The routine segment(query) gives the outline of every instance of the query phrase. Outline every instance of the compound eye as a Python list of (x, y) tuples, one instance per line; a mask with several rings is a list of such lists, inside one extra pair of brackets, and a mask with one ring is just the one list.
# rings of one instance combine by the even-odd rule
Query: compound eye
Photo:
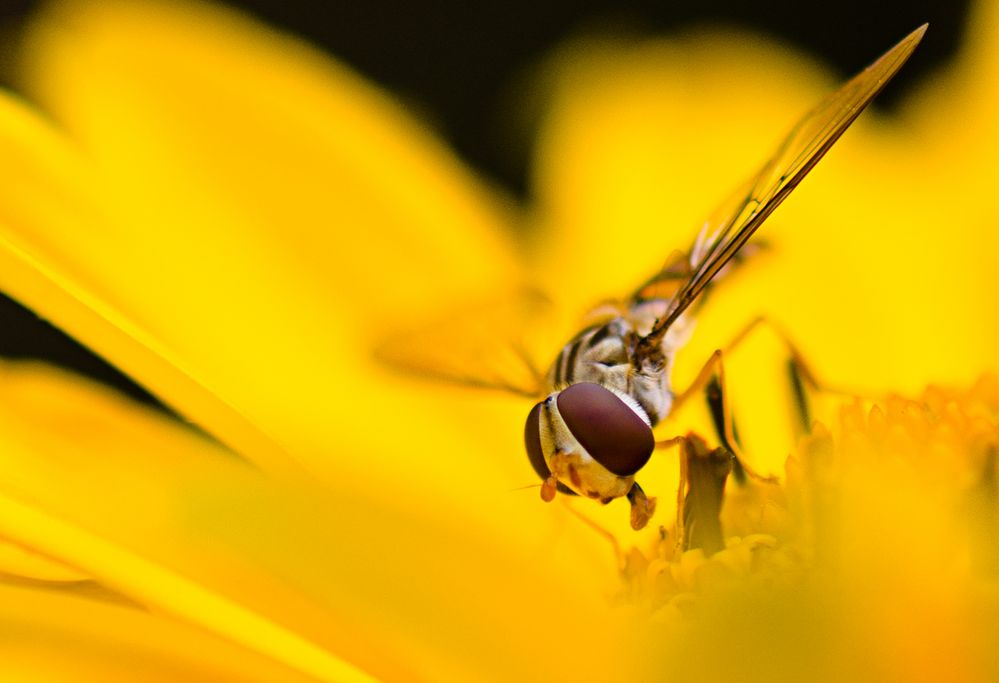
[(540, 479), (544, 481), (552, 476), (544, 457), (540, 434), (540, 417), (543, 404), (539, 402), (532, 409), (527, 419), (524, 433), (525, 445), (530, 463)]
[(632, 476), (647, 463), (655, 447), (655, 443), (651, 427), (644, 421), (618, 396), (601, 385), (590, 383), (577, 383), (560, 392), (557, 401), (559, 411), (567, 427), (576, 439), (596, 461), (609, 471), (620, 476)]

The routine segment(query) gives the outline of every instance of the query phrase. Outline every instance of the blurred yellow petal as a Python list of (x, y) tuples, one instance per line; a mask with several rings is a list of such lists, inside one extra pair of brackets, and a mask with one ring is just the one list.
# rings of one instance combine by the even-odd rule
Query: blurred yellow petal
[[(128, 548), (138, 542), (155, 558), (158, 545), (167, 544), (166, 523), (191, 524), (198, 510), (183, 508), (193, 502), (189, 492), (182, 498), (168, 484), (167, 477), (179, 475), (185, 460), (199, 465), (200, 484), (234, 482), (239, 472), (252, 473), (221, 450), (155, 416), (131, 406), (111, 394), (71, 383), (53, 372), (11, 369), (5, 371), (0, 426), (4, 441), (3, 455), (5, 475), (0, 496), (0, 516), (4, 538), (78, 569), (158, 610), (179, 616), (306, 671), (325, 671), (327, 677), (350, 674), (350, 668), (328, 657), (243, 608), (171, 571), (167, 564), (136, 555)], [(221, 470), (212, 468), (221, 457)]]
[[(378, 226), (355, 230), (332, 220), (328, 231), (318, 230), (327, 206), (296, 234), (284, 222), (217, 216), (189, 232), (130, 213), (134, 167), (105, 176), (105, 162), (94, 158), (105, 145), (82, 152), (16, 101), (0, 107), (0, 139), (18, 163), (17, 192), (3, 197), (0, 286), (119, 364), (184, 414), (268, 473), (301, 474), (301, 465), (327, 479), (355, 478), (391, 492), (400, 505), (421, 506), (429, 499), (444, 507), (465, 507), (464, 518), (490, 533), (537, 549), (547, 546), (565, 518), (535, 524), (538, 500), (530, 491), (510, 492), (531, 482), (517, 429), (491, 435), (498, 457), (478, 457), (484, 424), (516, 424), (523, 420), (521, 401), (501, 397), (475, 402), (454, 402), (455, 393), (390, 379), (369, 357), (374, 315), (348, 309), (347, 300), (372, 305), (365, 288), (400, 304), (375, 308), (385, 318), (401, 310), (414, 317), (420, 307), (398, 291), (414, 279), (443, 291), (465, 284), (461, 296), (474, 296), (474, 286), (409, 245), (386, 254), (377, 246)], [(453, 184), (437, 193), (421, 184), (424, 201), (433, 201), (437, 215), (427, 223), (383, 220), (387, 234), (433, 235), (426, 248), (434, 252), (454, 229), (468, 238), (450, 243), (451, 258), (485, 280), (504, 272), (503, 232), (487, 202), (474, 205), (475, 182), (413, 127), (394, 122), (380, 124), (395, 141), (392, 154), (412, 135), (417, 149)], [(375, 280), (359, 285), (333, 266), (323, 272), (324, 282), (302, 280), (299, 268), (265, 277), (245, 274), (248, 233), (271, 245), (251, 257), (270, 264), (281, 260), (278, 250), (315, 257), (315, 247), (299, 241), (318, 231), (334, 241), (344, 235), (375, 240), (363, 249), (332, 250), (329, 255), (368, 268)], [(370, 90), (348, 79), (350, 101), (339, 105), (364, 110), (371, 126), (384, 118), (364, 94)], [(225, 54), (219, 34), (201, 25), (172, 39), (184, 41), (201, 35), (201, 49)], [(296, 68), (270, 49), (260, 59), (286, 66), (277, 73), (299, 79), (321, 67)], [(324, 85), (335, 105), (339, 100), (336, 76), (343, 69), (326, 64)], [(110, 79), (120, 65), (137, 63), (136, 59), (116, 59), (87, 78)], [(220, 16), (247, 28), (251, 38), (284, 41), (224, 12)], [(223, 252), (195, 257), (206, 241), (232, 238)], [(173, 240), (186, 257), (164, 259), (159, 240)], [(118, 36), (147, 60), (155, 55), (149, 44)], [(576, 531), (583, 556), (599, 547), (599, 540)], [(329, 164), (350, 163), (350, 155), (334, 148), (313, 152), (332, 155)], [(84, 92), (95, 107), (114, 105), (115, 97), (96, 98), (97, 86)], [(333, 118), (327, 137), (356, 137)], [(72, 45), (105, 34), (83, 31), (63, 38)], [(77, 9), (99, 13), (106, 27), (114, 15), (104, 5)], [(288, 143), (285, 166), (308, 145)], [(204, 153), (239, 165), (228, 152), (209, 147)], [(147, 30), (166, 30), (188, 15), (182, 13)], [(115, 43), (109, 36), (92, 47), (100, 54)], [(192, 284), (172, 300), (171, 282)], [(130, 3), (119, 8), (125, 19), (137, 20)], [(284, 122), (285, 135), (304, 130), (299, 124)], [(456, 211), (444, 218), (457, 192), (462, 198)], [(568, 554), (558, 564), (574, 567), (576, 554)], [(385, 156), (386, 174), (393, 175), (394, 157)], [(257, 169), (273, 181), (270, 162)], [(202, 187), (191, 189), (197, 196), (216, 197)], [(225, 203), (241, 211), (243, 196)], [(395, 268), (387, 259), (403, 259), (407, 268)], [(468, 506), (475, 496), (487, 499), (489, 504)], [(152, 144), (144, 136), (128, 149)], [(175, 211), (185, 210), (186, 202), (171, 201)], [(134, 115), (160, 121), (154, 111)], [(162, 171), (158, 156), (146, 161)], [(251, 59), (246, 50), (230, 60)], [(409, 174), (398, 181), (420, 183)], [(167, 6), (155, 5), (170, 18)]]
[[(22, 103), (0, 95), (0, 144), (9, 163), (5, 182), (10, 191), (0, 195), (0, 285), (7, 292), (70, 330), (79, 330), (79, 335), (126, 368), (142, 368), (144, 378), (168, 397), (183, 396), (186, 411), (239, 447), (242, 453), (270, 471), (280, 472), (295, 471), (285, 452), (244, 417), (190, 373), (179, 357), (116, 308), (114, 290), (86, 288), (86, 266), (69, 262), (57, 256), (68, 243), (62, 240), (67, 234), (86, 239), (110, 228), (107, 206), (102, 206), (102, 190), (94, 183), (92, 166), (63, 138)], [(115, 240), (109, 241), (107, 257), (127, 261), (127, 251), (119, 251)]]
[[(585, 555), (566, 545), (574, 535), (550, 529), (547, 548), (516, 541), (471, 521), (465, 510), (401, 503), (395, 492), (359, 479), (323, 487), (270, 481), (216, 445), (114, 395), (41, 368), (6, 367), (0, 385), (0, 457), (5, 475), (0, 482), (0, 535), (43, 556), (71, 566), (154, 612), (188, 622), (321, 680), (339, 680), (356, 666), (379, 677), (481, 678), (486, 659), (497, 679), (573, 672), (594, 675), (624, 666), (618, 661), (627, 656), (624, 616), (609, 614), (599, 596), (609, 577), (594, 569), (610, 558), (605, 548), (586, 565)], [(584, 661), (563, 661), (550, 656), (555, 643), (572, 643), (593, 654)]]
[[(758, 635), (773, 629), (793, 643), (803, 624), (832, 614), (831, 649), (800, 660), (753, 659), (753, 638), (729, 637), (751, 671), (809, 672), (848, 645), (856, 607), (879, 597), (872, 583), (918, 566), (859, 631), (873, 643), (934, 580), (954, 580), (953, 589), (925, 595), (926, 625), (949, 657), (975, 657), (974, 631), (945, 627), (968, 613), (962, 596), (979, 590), (962, 566), (966, 535), (939, 512), (960, 497), (959, 474), (934, 488), (931, 475), (968, 444), (927, 439), (929, 465), (910, 473), (900, 452), (873, 440), (883, 429), (931, 433), (895, 402), (858, 427), (845, 418), (835, 449), (816, 435), (797, 451), (801, 460), (857, 454), (840, 489), (858, 505), (841, 517), (852, 528), (885, 502), (896, 507), (858, 535), (824, 537), (810, 519), (832, 519), (839, 510), (786, 503), (816, 482), (815, 472), (791, 462), (782, 489), (728, 488), (723, 529), (737, 534), (718, 555), (673, 555), (661, 532), (628, 557), (624, 606), (613, 609), (615, 558), (606, 540), (560, 506), (543, 507), (529, 482), (518, 431), (527, 408), (518, 400), (467, 396), (387, 377), (367, 356), (373, 339), (389, 326), (519, 283), (520, 265), (507, 228), (517, 218), (393, 101), (330, 59), (225, 10), (191, 4), (143, 2), (57, 4), (40, 18), (31, 35), (24, 73), (25, 86), (58, 121), (59, 130), (15, 100), (0, 100), (0, 147), (11, 161), (11, 193), (0, 200), (0, 286), (117, 363), (231, 449), (56, 372), (10, 367), (0, 383), (0, 536), (28, 554), (0, 556), (7, 574), (54, 587), (60, 581), (103, 588), (101, 609), (145, 607), (171, 627), (194, 628), (321, 681), (357, 677), (477, 680), (634, 678), (687, 668), (738, 674), (717, 652), (727, 624), (744, 624)], [(628, 290), (691, 238), (701, 218), (833, 80), (758, 39), (702, 34), (679, 42), (577, 43), (556, 59), (548, 78), (562, 82), (542, 134), (535, 223), (542, 231), (532, 263), (566, 321), (590, 303)], [(978, 288), (992, 255), (958, 267), (989, 210), (963, 200), (957, 208), (912, 202), (940, 186), (920, 170), (908, 130), (866, 117), (765, 229), (776, 248), (719, 291), (679, 374), (690, 373), (745, 320), (764, 311), (781, 316), (824, 376), (846, 384), (915, 386), (929, 377), (961, 378), (989, 363), (994, 340), (987, 289)], [(750, 373), (731, 372), (736, 405), (772, 403), (774, 375), (750, 362)], [(886, 636), (885, 672), (901, 670), (915, 636), (907, 632)], [(676, 484), (675, 458), (663, 457), (647, 474), (661, 497)], [(772, 464), (784, 462), (785, 447), (762, 448), (743, 420), (747, 441)], [(847, 568), (827, 581), (819, 552), (837, 553)], [(940, 419), (961, 411), (928, 398), (916, 405)], [(926, 339), (927, 311), (950, 336)], [(939, 226), (955, 220), (954, 241), (940, 245)], [(881, 538), (901, 562), (876, 561)], [(830, 594), (847, 596), (842, 615), (828, 606)], [(625, 517), (616, 503), (595, 515)], [(642, 603), (642, 581), (652, 582), (652, 598)], [(954, 561), (937, 571), (936, 550)], [(747, 578), (758, 583), (729, 600)], [(940, 543), (918, 545), (927, 532)]]
[(88, 579), (86, 575), (70, 567), (41, 556), (6, 542), (0, 542), (0, 581), (14, 577), (68, 585)]
[(999, 50), (996, 43), (999, 3), (983, 0), (972, 5), (957, 57), (921, 86), (913, 99), (913, 124), (919, 135), (921, 157), (925, 160), (921, 169), (937, 187), (940, 198), (968, 200), (981, 204), (981, 192), (994, 186), (995, 170), (994, 160), (999, 152), (999, 128), (996, 124), (996, 114), (999, 109)]
[[(398, 105), (342, 66), (299, 43), (223, 9), (184, 3), (61, 3), (40, 18), (30, 37), (24, 72), (25, 84), (62, 123), (79, 154), (56, 149), (57, 186), (32, 187), (31, 213), (1, 215), (15, 259), (41, 272), (10, 276), (9, 290), (118, 364), (187, 415), (272, 469), (280, 456), (261, 437), (247, 434), (243, 418), (313, 469), (327, 467), (332, 451), (361, 446), (380, 422), (372, 403), (414, 403), (412, 395), (388, 396), (363, 357), (373, 338), (398, 317), (421, 315), (457, 290), (470, 298), (516, 278), (517, 267), (506, 231), (511, 213)], [(399, 416), (400, 428), (432, 421), (439, 408), (420, 415), (418, 407)], [(64, 195), (97, 204), (81, 213)], [(336, 436), (317, 425), (340, 423)]]
[[(551, 60), (544, 80), (554, 87), (535, 155), (534, 182), (539, 197), (537, 220), (546, 233), (537, 261), (552, 288), (578, 307), (628, 291), (663, 265), (672, 250), (687, 248), (710, 211), (760, 166), (787, 127), (814, 101), (823, 83), (802, 59), (792, 60), (761, 39), (730, 33), (711, 33), (657, 41), (579, 39), (566, 47)], [(771, 93), (763, 89), (779, 74), (782, 85)], [(542, 264), (557, 262), (563, 267), (546, 273)]]
[(3, 679), (12, 683), (56, 682), (175, 681), (209, 682), (216, 681), (299, 681), (314, 680), (247, 650), (206, 634), (202, 631), (131, 608), (103, 604), (81, 597), (51, 592), (2, 586), (0, 590), (0, 621), (3, 625), (0, 653), (4, 660)]
[[(333, 586), (344, 591), (337, 629), (315, 615), (295, 619), (322, 625), (323, 642), (347, 637), (348, 644), (333, 650), (350, 652), (378, 672), (400, 657), (434, 672), (471, 666), (491, 636), (476, 637), (483, 612), (493, 614), (500, 624), (515, 623), (538, 610), (556, 620), (566, 641), (600, 640), (609, 660), (616, 657), (615, 645), (588, 625), (607, 620), (591, 597), (605, 586), (613, 564), (601, 539), (583, 527), (568, 525), (562, 509), (538, 519), (539, 499), (533, 491), (510, 491), (523, 485), (530, 472), (522, 458), (509, 458), (521, 448), (515, 430), (490, 438), (504, 457), (481, 457), (482, 420), (503, 424), (522, 419), (520, 404), (506, 399), (473, 404), (435, 403), (437, 393), (450, 401), (453, 395), (385, 383), (365, 355), (364, 328), (344, 322), (363, 315), (348, 312), (347, 303), (357, 297), (367, 306), (362, 284), (338, 279), (338, 290), (329, 292), (309, 279), (307, 291), (287, 290), (303, 283), (296, 272), (242, 281), (243, 242), (205, 262), (194, 257), (160, 263), (157, 257), (170, 252), (134, 240), (173, 240), (174, 234), (144, 214), (132, 215), (132, 197), (133, 167), (122, 179), (84, 134), (71, 130), (88, 147), (81, 153), (22, 109), (11, 103), (11, 117), (27, 125), (33, 135), (11, 134), (9, 144), (29, 158), (27, 181), (38, 201), (9, 211), (10, 234), (4, 272), (8, 289), (112, 358), (190, 416), (267, 470), (281, 472), (281, 445), (315, 469), (329, 471), (334, 490), (271, 492), (264, 503), (250, 504), (244, 492), (230, 492), (246, 474), (224, 473), (204, 486), (213, 499), (245, 512), (264, 513), (275, 532), (266, 541), (280, 546), (281, 553), (240, 536), (237, 556), (241, 565), (292, 563), (282, 573), (301, 578), (304, 565), (321, 597)], [(137, 499), (115, 500), (115, 507), (143, 510), (134, 519), (156, 522), (155, 547), (139, 554), (140, 559), (176, 574), (176, 565), (193, 565), (199, 584), (232, 586), (231, 578), (209, 580), (212, 563), (205, 555), (162, 558), (160, 544), (173, 551), (198, 545), (189, 526), (175, 530), (176, 541), (168, 542), (170, 515), (150, 506), (164, 496), (148, 490), (148, 482), (161, 487), (182, 473), (172, 455), (180, 446), (168, 444), (160, 448), (139, 449), (160, 454), (162, 470), (137, 472), (127, 486), (119, 483), (126, 470), (107, 473), (119, 492), (134, 491)], [(386, 294), (433, 269), (433, 286), (451, 288), (463, 282), (409, 246), (385, 257), (405, 259), (407, 268), (374, 273), (385, 287), (376, 294), (412, 309), (413, 295)], [(523, 627), (505, 643), (513, 670), (571, 670), (577, 665), (549, 659), (552, 637)], [(158, 584), (160, 593), (136, 598), (162, 607), (170, 582), (104, 575), (122, 564), (91, 548), (101, 562), (101, 579), (131, 595), (140, 584), (146, 592)], [(49, 503), (68, 520), (98, 519), (101, 539), (114, 538), (124, 530), (104, 527), (112, 517), (68, 492)], [(485, 280), (503, 266), (503, 249), (474, 250), (451, 240), (466, 268)], [(452, 606), (462, 617), (427, 635), (417, 614), (441, 613), (440, 595), (472, 590)], [(547, 577), (517, 600), (494, 588), (526, 570)], [(253, 594), (283, 614), (302, 602), (258, 578), (266, 587)], [(196, 300), (163, 302), (169, 278), (202, 280), (190, 293)], [(471, 220), (461, 209), (439, 219), (466, 232), (469, 240), (480, 239), (482, 219)], [(282, 290), (277, 322), (266, 317), (253, 286)], [(287, 227), (282, 222), (254, 224), (273, 249), (254, 258), (273, 257)], [(232, 280), (241, 297), (220, 308), (211, 302), (219, 276)], [(447, 227), (406, 221), (404, 225), (370, 226), (356, 235), (376, 239), (376, 228), (413, 233)], [(247, 225), (229, 215), (212, 214), (210, 228), (240, 237)], [(239, 386), (223, 392), (215, 374), (229, 372), (231, 360), (253, 363), (237, 371)], [(189, 343), (212, 362), (199, 365), (171, 336), (186, 330), (195, 334)], [(383, 262), (375, 240), (358, 260), (354, 249), (335, 254), (364, 265)], [(46, 491), (36, 467), (17, 467), (31, 491)], [(369, 654), (385, 630), (415, 634)], [(137, 262), (148, 256), (170, 273), (147, 264), (143, 273), (123, 255), (136, 253)], [(392, 433), (385, 432), (382, 405), (406, 408), (391, 417)], [(228, 326), (231, 317), (243, 325), (267, 327), (265, 336)], [(322, 542), (297, 538), (289, 529), (323, 532)], [(196, 252), (202, 243), (186, 233), (177, 240)], [(30, 213), (40, 205), (62, 209), (55, 217)], [(483, 239), (502, 245), (500, 226), (493, 226)], [(405, 558), (407, 549), (418, 569), (394, 563), (393, 554)], [(129, 60), (118, 59), (95, 75), (103, 78)], [(376, 530), (358, 524), (356, 510), (365, 510)], [(457, 654), (445, 640), (474, 640)], [(601, 657), (591, 657), (577, 666), (601, 670)], [(425, 510), (432, 501), (431, 520), (421, 523), (413, 510)], [(59, 463), (59, 480), (74, 481), (64, 463)], [(373, 617), (370, 606), (382, 601), (392, 605)], [(257, 398), (268, 405), (261, 413), (246, 407)], [(89, 221), (81, 244), (77, 214)], [(235, 348), (228, 342), (248, 334), (249, 343)], [(141, 291), (151, 278), (161, 294)], [(300, 608), (308, 614), (331, 597)], [(452, 208), (454, 186), (440, 207)], [(218, 36), (210, 30), (202, 40), (218, 44)], [(303, 560), (301, 548), (310, 549), (319, 556)], [(108, 106), (118, 101), (111, 95), (97, 104)], [(237, 430), (245, 425), (252, 431), (248, 439)], [(256, 603), (241, 594), (235, 604)], [(463, 172), (453, 171), (460, 192)], [(572, 618), (597, 608), (597, 616)], [(421, 587), (414, 600), (409, 581)], [(177, 307), (200, 323), (192, 326)], [(131, 48), (148, 52), (148, 41)], [(48, 444), (45, 450), (64, 451), (62, 446)], [(194, 188), (195, 204), (205, 190)], [(340, 278), (334, 268), (321, 274)], [(38, 147), (48, 155), (31, 157)], [(290, 248), (302, 246), (290, 235)], [(532, 622), (545, 629), (545, 618)], [(405, 580), (395, 572), (405, 566)], [(485, 542), (486, 550), (469, 550)]]
[[(438, 280), (410, 275), (447, 274), (453, 286), (480, 286), (513, 267), (502, 231), (506, 218), (496, 199), (395, 101), (326, 55), (219, 6), (154, 2), (59, 2), (37, 20), (24, 60), (23, 78), (27, 87), (85, 149), (116, 192), (114, 210), (126, 212), (128, 239), (158, 266), (175, 254), (183, 263), (246, 268), (250, 276), (282, 275), (269, 286), (320, 286), (324, 306), (411, 305), (437, 301), (444, 293)], [(191, 281), (198, 271), (177, 271), (182, 277), (144, 293), (178, 309), (175, 298), (195, 298), (185, 288), (204, 284), (253, 287), (233, 270), (236, 283)], [(373, 268), (358, 254), (378, 254), (381, 267)], [(218, 305), (210, 322), (229, 307)], [(107, 258), (92, 245), (93, 258)], [(267, 292), (251, 291), (268, 303)], [(133, 224), (143, 218), (145, 231)]]

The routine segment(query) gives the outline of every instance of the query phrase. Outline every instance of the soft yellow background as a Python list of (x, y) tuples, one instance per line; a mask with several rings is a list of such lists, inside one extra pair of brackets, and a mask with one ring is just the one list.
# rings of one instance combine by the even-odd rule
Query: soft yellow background
[[(25, 96), (0, 99), (4, 192), (0, 192), (0, 287), (119, 366), (218, 441), (204, 438), (98, 388), (41, 367), (4, 368), (0, 523), (7, 574), (47, 590), (11, 587), (9, 622), (40, 636), (18, 652), (24, 678), (54, 667), (49, 648), (90, 620), (104, 648), (87, 648), (59, 674), (68, 681), (121, 675), (121, 652), (148, 652), (149, 676), (189, 679), (228, 666), (228, 678), (400, 679), (467, 680), (641, 678), (658, 646), (641, 607), (611, 607), (619, 585), (609, 544), (561, 506), (541, 504), (519, 437), (530, 402), (397, 378), (371, 360), (371, 347), (391, 327), (529, 283), (542, 285), (555, 303), (542, 354), (552, 355), (588, 305), (629, 290), (690, 239), (707, 211), (761, 161), (795, 118), (834, 85), (836, 78), (762, 38), (718, 30), (644, 41), (579, 40), (552, 55), (536, 77), (547, 97), (533, 172), (537, 204), (520, 208), (486, 186), (393, 98), (326, 55), (226, 10), (189, 3), (66, 2), (42, 13), (28, 36), (18, 72)], [(761, 231), (774, 247), (718, 290), (677, 370), (679, 385), (750, 316), (767, 312), (785, 325), (823, 379), (867, 391), (914, 391), (929, 381), (962, 382), (994, 366), (995, 207), (991, 201), (996, 151), (996, 9), (982, 3), (961, 57), (888, 119), (868, 112)], [(751, 459), (780, 474), (792, 443), (776, 344), (764, 334), (730, 372), (733, 401)], [(660, 522), (669, 522), (676, 461), (664, 456), (642, 475), (643, 486), (661, 499)], [(627, 521), (625, 504), (579, 508), (615, 528)], [(164, 629), (200, 644), (172, 650)], [(40, 631), (24, 625), (41, 612)], [(243, 664), (246, 652), (268, 664)]]

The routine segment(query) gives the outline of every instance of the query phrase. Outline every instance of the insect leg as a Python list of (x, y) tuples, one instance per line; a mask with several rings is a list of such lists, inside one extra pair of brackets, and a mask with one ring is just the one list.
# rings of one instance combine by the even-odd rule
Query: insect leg
[(544, 393), (545, 381), (545, 372), (537, 366), (533, 357), (521, 344), (517, 343), (512, 346), (512, 350), (517, 357), (524, 365), (533, 380), (534, 384), (537, 389), (536, 393), (539, 395)]
[(863, 392), (830, 385), (820, 379), (809, 365), (789, 334), (779, 323), (764, 315), (760, 315), (748, 322), (723, 349), (727, 352), (731, 352), (754, 331), (764, 326), (770, 329), (785, 347), (789, 357), (788, 361), (789, 379), (802, 433), (808, 433), (812, 427), (812, 419), (808, 396), (808, 391), (826, 394), (833, 394), (851, 398), (861, 397)]
[(638, 530), (644, 528), (654, 513), (656, 506), (656, 498), (647, 496), (637, 482), (633, 482), (633, 485), (627, 494), (627, 498), (631, 506), (630, 522), (633, 529)]
[(579, 511), (573, 504), (569, 503), (567, 498), (563, 498), (566, 506), (570, 513), (576, 517), (608, 542), (611, 546), (616, 559), (619, 570), (624, 570), (626, 566), (626, 558), (615, 535), (603, 527), (588, 516)]
[(840, 392), (824, 386), (818, 379), (789, 335), (779, 323), (764, 315), (760, 315), (749, 321), (724, 348), (726, 352), (730, 352), (736, 348), (753, 332), (763, 326), (768, 327), (777, 337), (785, 347), (789, 355), (788, 363), (789, 377), (800, 426), (803, 433), (809, 431), (812, 423), (811, 414), (806, 387), (814, 391), (853, 394), (845, 391)]
[[(721, 384), (717, 375), (710, 378), (705, 389), (705, 396), (715, 433), (721, 442), (734, 454), (741, 452), (742, 445), (738, 432), (734, 416), (728, 413), (728, 418), (730, 422), (730, 427), (726, 427), (726, 412), (727, 406)], [(746, 472), (737, 456), (734, 460), (734, 478), (741, 483), (745, 482)]]
[(693, 381), (685, 390), (675, 396), (673, 404), (674, 410), (692, 397), (703, 391), (707, 391), (708, 402), (719, 438), (723, 445), (735, 460), (735, 475), (738, 480), (744, 480), (746, 475), (760, 481), (771, 483), (777, 480), (773, 477), (765, 477), (751, 470), (745, 463), (734, 434), (732, 414), (727, 399), (722, 349), (716, 349)]
[(681, 436), (677, 436), (664, 440), (655, 442), (655, 449), (662, 449), (671, 448), (680, 445), (684, 441), (685, 437)]
[(858, 392), (832, 387), (819, 380), (790, 336), (780, 324), (766, 316), (761, 315), (749, 320), (722, 349), (716, 350), (690, 386), (674, 399), (674, 408), (699, 391), (704, 390), (713, 424), (720, 440), (735, 456), (734, 475), (738, 481), (744, 480), (747, 473), (752, 478), (768, 480), (748, 470), (742, 458), (739, 441), (731, 411), (726, 399), (723, 356), (734, 351), (755, 331), (764, 326), (769, 328), (786, 348), (789, 358), (788, 362), (789, 378), (801, 433), (811, 431), (812, 423), (808, 392), (832, 393), (852, 397), (859, 396)]

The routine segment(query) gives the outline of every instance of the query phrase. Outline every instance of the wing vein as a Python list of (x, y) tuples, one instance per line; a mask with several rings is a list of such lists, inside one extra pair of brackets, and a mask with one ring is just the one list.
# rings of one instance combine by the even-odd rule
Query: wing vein
[(684, 313), (732, 258), (737, 254), (759, 227), (796, 187), (903, 65), (921, 39), (928, 27), (924, 24), (821, 102), (794, 125), (778, 146), (775, 153), (736, 195), (736, 200), (714, 215), (722, 217), (714, 224), (710, 219), (703, 227), (712, 242), (693, 269), (687, 281), (681, 285), (665, 313), (641, 341), (639, 348), (643, 353), (651, 353), (658, 346), (669, 327)]

